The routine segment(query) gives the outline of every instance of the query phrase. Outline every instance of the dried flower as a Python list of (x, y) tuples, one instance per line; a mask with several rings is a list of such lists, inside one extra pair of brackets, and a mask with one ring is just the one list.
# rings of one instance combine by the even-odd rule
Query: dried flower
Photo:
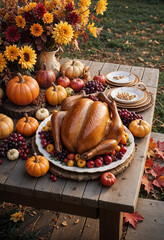
[(44, 3), (38, 3), (34, 10), (34, 11), (36, 15), (39, 19), (43, 18), (44, 14), (46, 13), (46, 9), (43, 4)]
[(11, 215), (10, 217), (10, 221), (14, 221), (15, 223), (19, 221), (19, 220), (24, 221), (24, 214), (20, 211), (18, 212), (17, 212)]
[(9, 42), (14, 42), (19, 41), (20, 37), (20, 35), (16, 26), (12, 25), (11, 26), (10, 25), (4, 33), (5, 37), (5, 39)]

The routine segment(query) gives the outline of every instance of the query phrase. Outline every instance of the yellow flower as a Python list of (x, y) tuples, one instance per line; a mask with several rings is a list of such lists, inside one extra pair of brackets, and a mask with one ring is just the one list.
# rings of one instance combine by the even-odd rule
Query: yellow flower
[(4, 72), (3, 71), (6, 66), (6, 62), (7, 63), (2, 53), (0, 53), (0, 72)]
[(19, 15), (23, 13), (24, 12), (24, 8), (22, 7), (18, 7), (17, 12)]
[(29, 69), (33, 67), (33, 66), (36, 62), (37, 55), (36, 54), (34, 50), (29, 46), (25, 46), (21, 48), (20, 53), (20, 57), (19, 64), (21, 64), (22, 69)]
[(37, 23), (35, 25), (35, 23), (31, 26), (30, 30), (32, 35), (36, 37), (38, 37), (42, 35), (43, 31), (43, 29), (41, 25)]
[(106, 6), (108, 5), (107, 0), (99, 0), (101, 1), (97, 2), (97, 4), (95, 8), (96, 8), (96, 10), (97, 16), (99, 14), (103, 15), (104, 11), (106, 11), (107, 7)]
[(43, 18), (43, 22), (49, 24), (53, 22), (53, 14), (52, 13), (48, 13), (48, 12), (44, 14)]
[(18, 212), (17, 212), (13, 214), (10, 216), (10, 220), (14, 221), (15, 223), (19, 221), (19, 220), (24, 221), (24, 214), (20, 211)]
[(15, 22), (16, 20), (16, 25), (19, 27), (24, 28), (26, 24), (25, 17), (24, 19), (21, 15), (17, 15), (19, 16), (16, 16)]
[(10, 61), (14, 62), (14, 60), (17, 60), (19, 55), (19, 48), (15, 45), (9, 45), (11, 46), (6, 46), (6, 49), (4, 53), (6, 58), (7, 58), (8, 61)]
[(37, 3), (35, 2), (31, 2), (24, 7), (24, 11), (27, 12), (34, 9), (36, 7)]
[(52, 1), (45, 1), (45, 7), (47, 11), (51, 11), (53, 9), (53, 5)]
[(81, 6), (79, 10), (80, 15), (87, 17), (89, 16), (90, 12), (89, 8), (87, 7)]
[(91, 0), (80, 0), (78, 5), (81, 6), (86, 7), (87, 5), (87, 7), (91, 5)]
[(73, 34), (74, 32), (72, 26), (66, 22), (63, 23), (62, 20), (59, 24), (55, 24), (56, 27), (52, 30), (55, 30), (52, 32), (53, 36), (52, 36), (55, 40), (55, 42), (61, 45), (63, 44), (67, 45), (71, 40), (73, 38)]
[(89, 30), (91, 34), (92, 33), (95, 38), (97, 37), (97, 31), (96, 33), (97, 27), (94, 27), (94, 23), (93, 21), (91, 25), (89, 22), (88, 27)]

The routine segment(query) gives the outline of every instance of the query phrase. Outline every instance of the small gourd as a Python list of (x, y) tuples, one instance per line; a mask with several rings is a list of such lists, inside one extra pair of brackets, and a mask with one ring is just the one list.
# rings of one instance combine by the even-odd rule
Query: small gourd
[(15, 160), (17, 160), (19, 157), (19, 151), (16, 149), (10, 149), (7, 153), (7, 158), (12, 161)]
[(18, 120), (17, 125), (16, 123), (16, 128), (17, 132), (21, 134), (26, 137), (30, 137), (30, 136), (34, 135), (37, 130), (39, 125), (38, 121), (34, 118), (32, 117), (28, 117), (28, 115), (26, 114), (24, 115), (26, 116)]
[(38, 155), (35, 153), (34, 152), (34, 156), (33, 156), (28, 159), (27, 159), (25, 167), (28, 174), (35, 177), (39, 177), (44, 175), (48, 172), (49, 168), (49, 162), (44, 156)]
[(133, 121), (129, 124), (129, 129), (135, 137), (144, 137), (148, 134), (149, 134), (151, 130), (151, 126), (150, 125), (147, 121), (141, 119), (137, 119)]
[(67, 97), (67, 93), (64, 87), (60, 86), (61, 85), (56, 85), (53, 83), (52, 82), (52, 86), (46, 90), (45, 94), (46, 98), (47, 101), (50, 105), (55, 106), (62, 103), (63, 100)]
[(41, 108), (37, 110), (36, 114), (36, 118), (41, 121), (48, 117), (49, 115), (49, 111), (45, 108)]
[(85, 83), (86, 83), (86, 82), (91, 80), (91, 76), (89, 68), (89, 66), (85, 66), (83, 72), (83, 79)]
[(70, 79), (72, 79), (80, 77), (83, 73), (84, 66), (83, 63), (78, 60), (69, 60), (69, 61), (62, 64), (61, 69), (60, 68), (61, 73), (65, 72), (65, 76), (66, 76)]
[(36, 79), (39, 84), (39, 86), (43, 88), (47, 88), (50, 87), (52, 82), (55, 82), (56, 78), (56, 76), (54, 72), (52, 71), (54, 70), (48, 69), (47, 68), (45, 63), (43, 64), (44, 68), (45, 69), (41, 69), (37, 72), (36, 77)]
[(0, 139), (3, 139), (8, 137), (13, 131), (14, 127), (13, 120), (9, 117), (3, 114), (0, 114)]

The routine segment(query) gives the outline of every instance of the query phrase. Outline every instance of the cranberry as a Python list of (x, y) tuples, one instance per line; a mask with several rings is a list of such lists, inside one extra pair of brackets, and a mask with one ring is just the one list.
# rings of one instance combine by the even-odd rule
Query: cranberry
[(66, 158), (63, 160), (66, 164), (68, 161), (68, 159)]
[(57, 177), (55, 175), (52, 180), (54, 181), (52, 182), (56, 182), (57, 181)]
[(40, 137), (42, 139), (44, 139), (44, 134), (41, 134)]
[(25, 151), (27, 149), (27, 145), (25, 145), (22, 147)]
[(113, 156), (113, 161), (117, 161), (117, 160), (116, 156)]
[(52, 173), (50, 176), (50, 179), (53, 179), (54, 175)]

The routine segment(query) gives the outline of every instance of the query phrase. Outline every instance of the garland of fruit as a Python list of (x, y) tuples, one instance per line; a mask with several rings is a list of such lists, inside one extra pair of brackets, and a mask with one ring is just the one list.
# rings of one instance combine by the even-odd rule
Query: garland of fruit
[[(89, 68), (88, 66), (84, 66), (80, 61), (72, 61), (72, 60), (65, 63), (61, 66), (61, 76), (56, 79), (55, 73), (46, 68), (39, 70), (36, 76), (36, 81), (34, 78), (24, 75), (19, 74), (8, 82), (6, 89), (7, 97), (14, 103), (18, 105), (23, 105), (25, 106), (37, 100), (40, 91), (42, 93), (42, 97), (37, 101), (48, 101), (46, 102), (54, 107), (68, 101), (67, 100), (69, 96), (81, 96), (76, 94), (83, 90), (85, 91), (85, 97), (89, 98), (91, 102), (99, 102), (98, 94), (103, 91), (104, 93), (106, 77), (100, 73), (91, 79)], [(16, 125), (16, 131), (18, 132), (13, 133), (13, 120), (4, 114), (0, 114), (0, 157), (6, 157), (11, 160), (15, 160), (19, 157), (31, 163), (26, 165), (26, 169), (29, 174), (33, 176), (40, 176), (44, 174), (35, 173), (35, 164), (37, 165), (40, 161), (40, 157), (37, 156), (29, 158), (31, 144), (26, 142), (26, 137), (29, 137), (35, 134), (39, 126), (38, 121), (33, 117), (28, 117), (26, 114), (24, 118), (19, 119)], [(72, 152), (62, 145), (62, 151), (57, 151), (52, 130), (52, 126), (49, 120), (39, 133), (42, 148), (46, 150), (54, 161), (59, 161), (62, 165), (70, 167), (89, 168), (98, 168), (105, 165), (109, 165), (113, 162), (121, 160), (126, 152), (128, 147), (130, 144), (129, 137), (126, 131), (124, 130), (118, 142), (111, 151), (106, 154), (98, 154), (86, 160), (82, 155), (75, 151)], [(150, 125), (145, 121), (141, 115), (131, 112), (126, 109), (119, 109), (118, 112), (120, 118), (125, 126), (130, 128), (129, 129), (135, 137), (145, 137), (150, 131)], [(36, 113), (36, 118), (41, 121), (49, 117), (49, 111), (45, 108), (41, 108)], [(33, 164), (34, 171), (31, 174), (28, 170), (30, 164)], [(1, 89), (0, 94), (1, 100), (4, 93)], [(48, 170), (48, 166), (46, 170), (41, 171), (45, 174)], [(40, 88), (45, 88), (45, 92)]]

